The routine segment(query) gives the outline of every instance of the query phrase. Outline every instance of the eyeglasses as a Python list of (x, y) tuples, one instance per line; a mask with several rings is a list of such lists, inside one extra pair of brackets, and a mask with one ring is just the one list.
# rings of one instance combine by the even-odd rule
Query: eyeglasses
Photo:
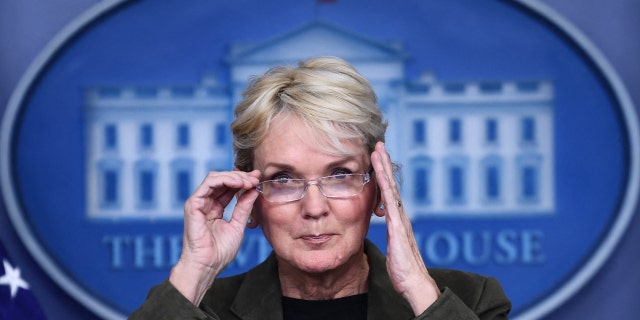
[(370, 181), (370, 172), (363, 174), (340, 174), (322, 177), (315, 179), (291, 179), (285, 178), (273, 180), (266, 180), (257, 185), (256, 188), (263, 196), (265, 200), (269, 202), (282, 203), (297, 201), (304, 197), (309, 186), (316, 185), (324, 197), (329, 198), (347, 198), (355, 196), (363, 191), (364, 185)]

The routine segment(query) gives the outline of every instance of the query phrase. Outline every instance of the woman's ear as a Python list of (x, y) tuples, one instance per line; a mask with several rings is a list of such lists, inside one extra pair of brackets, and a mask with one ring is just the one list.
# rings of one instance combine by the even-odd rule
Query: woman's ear
[(386, 213), (384, 204), (381, 203), (383, 202), (379, 202), (379, 203), (376, 207), (374, 211), (374, 214), (379, 217), (384, 217)]
[(381, 192), (374, 175), (374, 181), (372, 182), (375, 182), (376, 190), (375, 203), (374, 201), (375, 206), (373, 212), (376, 216), (381, 217), (385, 216), (386, 212), (384, 210), (385, 208), (382, 199)]

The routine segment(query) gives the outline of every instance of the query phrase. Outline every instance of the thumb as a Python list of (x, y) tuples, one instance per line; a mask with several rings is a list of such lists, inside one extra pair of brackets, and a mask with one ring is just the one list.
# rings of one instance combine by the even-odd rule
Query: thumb
[(240, 227), (244, 228), (251, 213), (255, 201), (259, 195), (259, 192), (255, 189), (250, 189), (243, 193), (239, 196), (235, 207), (233, 211), (230, 223)]

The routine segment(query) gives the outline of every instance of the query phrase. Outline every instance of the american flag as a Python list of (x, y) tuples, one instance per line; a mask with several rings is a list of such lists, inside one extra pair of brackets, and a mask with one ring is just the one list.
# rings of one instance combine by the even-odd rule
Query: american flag
[(0, 241), (0, 320), (17, 320), (46, 319), (44, 313), (36, 299), (30, 290), (29, 283), (24, 279), (18, 266), (13, 263), (9, 258), (7, 253), (2, 243)]

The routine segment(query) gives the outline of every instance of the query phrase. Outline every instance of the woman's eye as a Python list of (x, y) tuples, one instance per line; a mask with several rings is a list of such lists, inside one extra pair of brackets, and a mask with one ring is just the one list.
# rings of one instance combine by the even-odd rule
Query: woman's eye
[(278, 173), (273, 176), (272, 177), (270, 180), (274, 180), (279, 183), (281, 184), (285, 184), (289, 182), (292, 178), (292, 177), (286, 174), (282, 173)]
[(332, 176), (339, 178), (344, 178), (346, 174), (347, 175), (352, 173), (352, 171), (348, 169), (342, 168), (338, 168), (340, 169), (337, 169), (332, 172)]

